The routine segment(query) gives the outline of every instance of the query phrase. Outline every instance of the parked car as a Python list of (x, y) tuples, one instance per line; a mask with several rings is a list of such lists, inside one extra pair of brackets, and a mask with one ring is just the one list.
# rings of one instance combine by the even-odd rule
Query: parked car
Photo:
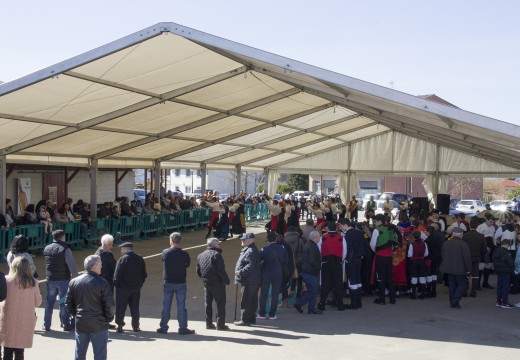
[(486, 209), (485, 205), (486, 205), (484, 201), (478, 200), (460, 200), (460, 201), (456, 206), (456, 210), (466, 213), (472, 214), (475, 213), (475, 214), (480, 212), (481, 211), (485, 211)]
[(451, 210), (456, 210), (456, 208), (457, 204), (461, 201), (458, 199), (450, 199), (450, 203), (449, 208)]
[(512, 201), (508, 200), (493, 200), (495, 201), (491, 201), (489, 204), (492, 210), (500, 211), (504, 212), (508, 210), (511, 210), (512, 206)]
[(511, 210), (514, 211), (520, 211), (520, 196), (511, 199)]
[(136, 206), (141, 207), (144, 205), (146, 197), (146, 193), (144, 189), (134, 189), (134, 199), (136, 202)]
[(315, 195), (314, 192), (308, 191), (294, 191), (291, 195), (295, 198), (293, 199), (299, 200), (301, 195), (305, 196), (304, 197), (307, 201), (313, 199), (311, 198)]

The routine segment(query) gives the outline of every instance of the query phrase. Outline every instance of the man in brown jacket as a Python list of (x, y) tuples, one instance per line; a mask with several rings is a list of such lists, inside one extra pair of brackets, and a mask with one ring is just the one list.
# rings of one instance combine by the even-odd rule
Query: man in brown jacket
[(470, 223), (470, 231), (464, 233), (462, 240), (468, 244), (470, 250), (471, 260), (471, 290), (470, 297), (477, 297), (476, 291), (479, 286), (479, 264), (481, 260), (485, 256), (487, 247), (486, 242), (484, 235), (476, 231), (476, 229), (479, 225), (479, 221), (476, 216), (471, 218)]

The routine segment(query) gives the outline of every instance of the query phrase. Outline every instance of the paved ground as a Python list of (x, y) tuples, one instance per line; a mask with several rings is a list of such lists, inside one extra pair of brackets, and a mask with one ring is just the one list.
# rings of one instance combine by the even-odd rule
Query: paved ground
[[(357, 357), (361, 359), (401, 359), (405, 356), (419, 359), (512, 359), (520, 356), (520, 309), (507, 310), (494, 307), (495, 296), (493, 290), (479, 291), (477, 299), (465, 298), (462, 302), (462, 309), (458, 310), (449, 308), (446, 288), (440, 285), (438, 298), (420, 301), (402, 298), (394, 305), (379, 306), (372, 303), (374, 297), (365, 297), (362, 310), (341, 312), (329, 307), (323, 315), (298, 314), (294, 309), (282, 309), (278, 321), (265, 320), (250, 328), (239, 328), (232, 325), (235, 302), (235, 286), (227, 287), (227, 318), (232, 331), (222, 332), (206, 330), (203, 311), (202, 284), (196, 275), (194, 263), (189, 271), (187, 307), (190, 327), (197, 332), (191, 336), (180, 336), (175, 333), (164, 335), (154, 332), (158, 327), (162, 305), (161, 266), (160, 251), (169, 245), (166, 236), (136, 243), (135, 251), (146, 257), (148, 278), (142, 292), (141, 305), (141, 333), (126, 332), (120, 335), (111, 331), (108, 349), (110, 359), (163, 359), (180, 356), (184, 359), (198, 359), (209, 356), (216, 359), (261, 359), (294, 356), (305, 359), (321, 359), (326, 358), (343, 359)], [(33, 348), (26, 350), (26, 359), (39, 358), (58, 360), (72, 358), (74, 351), (73, 333), (62, 332), (58, 327), (59, 321), (57, 311), (53, 314), (53, 331), (46, 333), (40, 331), (44, 314), (43, 305), (37, 309), (38, 319)], [(193, 261), (205, 247), (204, 231), (195, 231), (183, 235), (183, 247), (188, 248)], [(236, 239), (225, 241), (222, 246), (228, 274), (232, 274), (240, 248), (240, 242)], [(257, 244), (260, 248), (266, 243), (262, 224), (248, 226), (248, 231), (258, 233)], [(74, 251), (77, 264), (82, 268), (83, 259), (94, 251)], [(36, 256), (35, 261), (39, 273), (44, 275), (43, 259)], [(174, 304), (170, 329), (177, 330), (176, 311)], [(511, 302), (520, 302), (520, 296), (511, 296)], [(45, 299), (45, 283), (39, 286)], [(0, 269), (6, 272), (6, 264), (0, 264)], [(93, 358), (90, 350), (88, 357)]]

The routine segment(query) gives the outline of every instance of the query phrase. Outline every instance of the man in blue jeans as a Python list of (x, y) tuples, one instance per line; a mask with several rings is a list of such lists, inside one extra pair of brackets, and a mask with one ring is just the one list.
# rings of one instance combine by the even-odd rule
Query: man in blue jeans
[(77, 269), (70, 248), (65, 242), (65, 234), (63, 230), (56, 230), (52, 232), (53, 242), (45, 247), (43, 254), (45, 258), (47, 295), (46, 299), (44, 320), (43, 331), (50, 331), (52, 319), (52, 315), (55, 301), (58, 295), (60, 314), (60, 321), (64, 331), (71, 331), (75, 328), (69, 317), (69, 314), (65, 306), (65, 298), (70, 280), (78, 275)]
[(168, 332), (171, 307), (174, 293), (175, 294), (177, 303), (177, 318), (179, 325), (178, 334), (183, 335), (195, 334), (195, 331), (187, 328), (187, 312), (185, 304), (187, 288), (186, 283), (186, 270), (190, 265), (190, 257), (188, 253), (181, 248), (181, 233), (175, 232), (170, 235), (170, 248), (163, 250), (162, 254), (163, 268), (163, 275), (164, 283), (163, 288), (164, 292), (163, 305), (161, 316), (160, 326), (157, 330), (158, 333), (166, 334)]
[(108, 329), (110, 321), (114, 318), (115, 306), (111, 289), (108, 283), (104, 278), (100, 276), (102, 265), (101, 257), (97, 255), (89, 255), (84, 262), (84, 266), (86, 273), (71, 280), (69, 286), (66, 301), (66, 305), (68, 310), (71, 315), (75, 316), (75, 337), (76, 341), (75, 360), (85, 360), (89, 344), (91, 341), (95, 360), (107, 360)]
[(314, 231), (309, 234), (310, 241), (307, 242), (304, 247), (302, 257), (302, 277), (308, 291), (299, 299), (294, 302), (294, 307), (299, 313), (303, 313), (302, 306), (308, 303), (308, 314), (322, 314), (321, 310), (316, 309), (316, 298), (318, 290), (319, 276), (321, 268), (321, 253), (317, 244), (319, 243), (321, 236), (318, 231)]

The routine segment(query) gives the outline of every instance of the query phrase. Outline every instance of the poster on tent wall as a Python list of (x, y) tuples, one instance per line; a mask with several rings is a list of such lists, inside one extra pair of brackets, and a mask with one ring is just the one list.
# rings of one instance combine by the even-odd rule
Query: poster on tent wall
[(23, 214), (25, 210), (25, 209), (30, 202), (31, 196), (31, 179), (29, 178), (19, 178), (18, 181), (18, 214)]
[(55, 205), (57, 202), (57, 186), (49, 186), (48, 189), (49, 194), (48, 199), (54, 203)]

